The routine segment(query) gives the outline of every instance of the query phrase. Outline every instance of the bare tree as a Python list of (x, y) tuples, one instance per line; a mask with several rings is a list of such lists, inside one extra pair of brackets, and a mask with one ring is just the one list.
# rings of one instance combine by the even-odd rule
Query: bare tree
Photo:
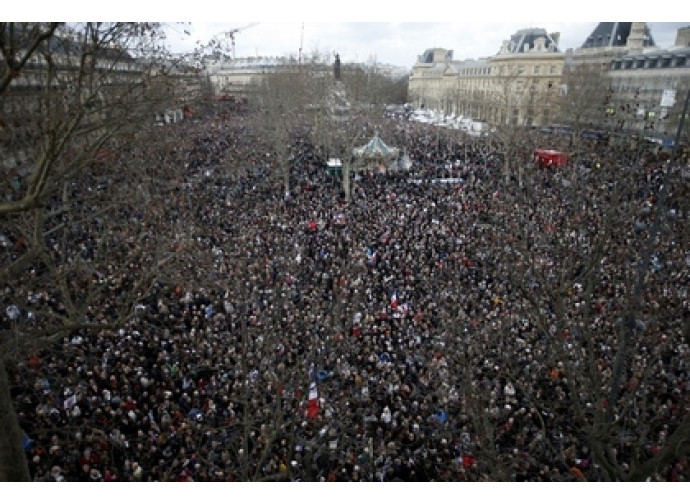
[(566, 66), (565, 74), (562, 80), (562, 92), (556, 107), (557, 122), (570, 126), (574, 132), (571, 138), (575, 139), (580, 138), (583, 129), (600, 127), (605, 117), (605, 109), (610, 100), (610, 83), (606, 77), (603, 69), (598, 65), (584, 63)]
[(323, 106), (323, 87), (318, 84), (325, 78), (323, 74), (325, 70), (318, 60), (317, 54), (308, 65), (286, 64), (263, 78), (256, 89), (255, 99), (261, 113), (261, 123), (264, 127), (263, 140), (274, 156), (272, 169), (273, 175), (279, 177), (282, 181), (284, 192), (289, 193), (291, 188), (290, 179), (290, 169), (293, 144), (296, 138), (305, 136), (305, 127), (313, 110)]
[[(153, 221), (164, 220), (165, 207), (158, 192), (159, 174), (146, 168), (146, 159), (137, 159), (136, 145), (142, 133), (152, 128), (154, 115), (172, 104), (175, 85), (165, 74), (157, 42), (156, 25), (121, 23), (50, 24), (2, 23), (2, 117), (3, 169), (12, 183), (0, 208), (4, 242), (1, 273), (4, 300), (13, 310), (9, 326), (3, 328), (0, 344), (0, 399), (3, 425), (0, 476), (1, 480), (27, 480), (29, 476), (22, 446), (23, 439), (9, 393), (12, 376), (21, 371), (27, 357), (39, 349), (83, 331), (117, 327), (134, 314), (137, 300), (144, 296), (171, 258), (174, 236), (152, 233)], [(147, 61), (133, 57), (146, 52)]]
[[(498, 215), (495, 240), (503, 254), (491, 261), (491, 269), (510, 278), (509, 305), (500, 324), (507, 333), (537, 354), (539, 380), (530, 382), (519, 362), (503, 362), (504, 372), (543, 423), (542, 439), (549, 442), (546, 452), (552, 463), (557, 461), (565, 467), (575, 467), (585, 445), (596, 470), (590, 473), (593, 478), (613, 481), (653, 479), (687, 452), (688, 413), (673, 370), (681, 366), (688, 347), (683, 344), (682, 301), (666, 282), (686, 269), (682, 255), (673, 250), (687, 235), (687, 220), (674, 218), (679, 209), (675, 195), (686, 192), (688, 186), (677, 169), (653, 163), (652, 176), (646, 175), (643, 168), (609, 157), (598, 170), (548, 176), (548, 186), (538, 173), (532, 173), (521, 191), (502, 196), (510, 213)], [(563, 446), (549, 431), (568, 422), (580, 446)], [(641, 182), (655, 195), (653, 207), (642, 197), (635, 186)], [(671, 413), (667, 402), (656, 394), (660, 391), (681, 409)]]
[(524, 127), (527, 123), (527, 117), (526, 113), (529, 102), (535, 94), (529, 86), (529, 82), (522, 74), (520, 68), (514, 65), (502, 67), (502, 72), (497, 81), (496, 88), (492, 94), (492, 108), (497, 116), (492, 137), (497, 141), (495, 145), (501, 153), (503, 158), (502, 176), (506, 185), (514, 176), (520, 186), (523, 182), (522, 177), (525, 164), (529, 158), (525, 150), (524, 133)]

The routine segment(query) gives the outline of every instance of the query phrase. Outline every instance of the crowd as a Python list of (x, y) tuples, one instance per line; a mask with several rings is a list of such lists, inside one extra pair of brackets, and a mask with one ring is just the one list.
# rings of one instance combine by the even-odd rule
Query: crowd
[[(581, 165), (571, 168), (577, 179), (542, 173), (529, 190), (509, 194), (501, 183), (502, 157), (481, 139), (463, 145), (461, 139), (412, 123), (378, 125), (382, 137), (411, 156), (413, 173), (360, 174), (348, 202), (306, 138), (295, 144), (290, 194), (271, 173), (277, 162), (240, 114), (227, 121), (202, 121), (166, 126), (168, 134), (194, 140), (165, 162), (185, 165), (184, 177), (167, 199), (176, 219), (192, 233), (193, 247), (170, 281), (158, 281), (135, 308), (135, 316), (118, 329), (74, 333), (36, 353), (15, 370), (13, 396), (26, 439), (26, 454), (34, 481), (574, 481), (606, 478), (580, 421), (593, 422), (605, 409), (600, 382), (610, 385), (615, 376), (620, 321), (631, 298), (629, 276), (648, 235), (663, 181), (663, 164), (649, 156), (630, 180), (636, 188), (625, 200), (635, 215), (604, 207), (601, 191), (613, 190), (616, 182)], [(653, 455), (688, 413), (689, 372), (687, 339), (689, 256), (679, 229), (687, 229), (682, 187), (668, 198), (669, 227), (654, 246), (654, 260), (645, 270), (646, 288), (637, 308), (637, 338), (623, 377), (620, 411), (633, 409), (613, 423), (631, 439), (616, 446), (621, 464), (637, 449), (633, 440), (650, 428), (644, 450)], [(680, 456), (653, 477), (660, 480), (688, 480), (688, 458)], [(629, 226), (630, 230), (610, 233), (616, 243), (603, 252), (598, 246), (601, 231)], [(585, 258), (601, 253), (601, 268), (593, 273)], [(551, 284), (570, 288), (561, 299), (549, 289)], [(432, 182), (448, 176), (463, 180), (450, 184)], [(36, 295), (35, 304), (50, 303), (49, 296)], [(574, 394), (583, 411), (572, 412)]]

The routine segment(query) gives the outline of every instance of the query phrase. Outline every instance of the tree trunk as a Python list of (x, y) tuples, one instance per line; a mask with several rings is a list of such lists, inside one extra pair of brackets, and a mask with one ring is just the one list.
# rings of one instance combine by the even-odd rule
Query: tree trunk
[(31, 478), (25, 453), (23, 449), (23, 442), (24, 434), (19, 424), (10, 392), (10, 381), (4, 361), (0, 358), (0, 423), (1, 427), (0, 432), (0, 481), (9, 482), (30, 482)]
[(347, 162), (343, 164), (343, 170), (342, 174), (343, 180), (343, 188), (345, 195), (345, 200), (349, 203), (351, 199), (350, 188), (350, 170), (349, 163)]
[(505, 184), (508, 185), (510, 181), (510, 157), (508, 153), (508, 150), (506, 148), (505, 154), (503, 170), (504, 180)]

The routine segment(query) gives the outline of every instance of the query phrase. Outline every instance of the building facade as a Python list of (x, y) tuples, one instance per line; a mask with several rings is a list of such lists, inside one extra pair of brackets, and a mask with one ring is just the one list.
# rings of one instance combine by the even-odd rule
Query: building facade
[[(429, 49), (418, 57), (409, 79), (408, 102), (417, 107), (424, 107), (448, 114), (460, 115), (495, 124), (510, 124), (536, 126), (568, 121), (563, 105), (566, 97), (576, 94), (576, 84), (572, 76), (578, 72), (590, 72), (584, 80), (592, 87), (592, 76), (597, 75), (596, 87), (601, 94), (601, 107), (583, 107), (582, 124), (591, 127), (613, 122), (613, 117), (601, 116), (607, 112), (621, 122), (621, 105), (635, 110), (625, 123), (625, 127), (634, 130), (647, 129), (658, 135), (668, 135), (677, 126), (680, 113), (679, 106), (690, 83), (690, 27), (679, 29), (674, 47), (665, 50), (656, 47), (648, 26), (642, 22), (607, 22), (598, 24), (580, 47), (563, 51), (558, 47), (560, 35), (538, 27), (519, 30), (503, 43), (497, 54), (476, 60), (457, 61), (452, 59), (453, 51), (440, 48)], [(669, 98), (676, 96), (675, 104), (670, 104)]]
[(224, 95), (236, 97), (246, 97), (252, 88), (260, 84), (265, 76), (289, 65), (296, 65), (297, 63), (291, 60), (283, 58), (258, 58), (214, 59), (208, 59), (205, 63), (208, 78), (212, 92), (216, 95)]
[(559, 33), (548, 34), (543, 28), (529, 28), (515, 33), (510, 40), (504, 41), (499, 53), (489, 59), (491, 71), (490, 104), (485, 120), (489, 123), (519, 125), (539, 125), (551, 123), (552, 111), (558, 100), (565, 55), (558, 48)]
[(690, 89), (690, 26), (680, 30), (676, 38), (676, 45), (667, 49), (659, 49), (653, 48), (620, 56), (610, 61), (607, 73), (611, 88), (611, 99), (607, 111), (618, 126), (624, 129), (644, 132), (649, 139), (668, 146), (673, 145), (683, 110), (683, 106)]
[[(418, 56), (416, 64), (413, 66), (408, 85), (408, 101), (418, 107), (446, 111), (447, 100), (453, 94), (457, 83), (455, 78), (457, 74), (450, 69), (452, 63), (453, 51), (440, 48), (426, 49), (423, 54)], [(459, 66), (456, 61), (455, 68)]]
[(558, 50), (556, 34), (549, 34), (540, 27), (517, 31), (510, 39), (505, 41), (497, 55), (491, 57), (458, 61), (452, 59), (453, 52), (439, 48), (431, 49), (419, 56), (410, 76), (408, 101), (418, 107), (425, 107), (449, 114), (468, 117), (478, 120), (496, 123), (522, 123), (539, 124), (549, 117), (547, 102), (544, 97), (556, 92), (563, 66), (563, 53)]
[[(134, 125), (147, 120), (172, 122), (182, 117), (184, 107), (204, 93), (203, 79), (195, 68), (182, 62), (171, 62), (135, 57), (127, 50), (114, 44), (96, 43), (84, 44), (81, 39), (68, 31), (58, 31), (44, 43), (43, 48), (32, 53), (15, 77), (9, 81), (0, 98), (0, 122), (13, 125), (11, 134), (0, 135), (0, 149), (3, 153), (0, 163), (0, 168), (19, 171), (22, 176), (26, 174), (45, 146), (35, 141), (37, 120), (41, 122), (41, 131), (61, 132), (60, 123), (76, 125), (96, 135), (104, 128), (115, 124)], [(14, 31), (19, 34), (11, 41), (18, 53), (25, 51), (25, 42), (19, 25)], [(0, 66), (7, 67), (7, 61), (0, 56)], [(84, 142), (87, 134), (73, 136)]]

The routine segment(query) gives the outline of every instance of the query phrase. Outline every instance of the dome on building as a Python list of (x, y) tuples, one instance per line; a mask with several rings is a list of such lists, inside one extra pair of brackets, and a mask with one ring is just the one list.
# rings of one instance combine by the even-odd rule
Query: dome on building
[(646, 23), (620, 22), (600, 22), (581, 47), (583, 49), (588, 49), (608, 47), (627, 47), (632, 40), (636, 37), (640, 38), (641, 47), (651, 47), (655, 46), (654, 42), (649, 29)]

